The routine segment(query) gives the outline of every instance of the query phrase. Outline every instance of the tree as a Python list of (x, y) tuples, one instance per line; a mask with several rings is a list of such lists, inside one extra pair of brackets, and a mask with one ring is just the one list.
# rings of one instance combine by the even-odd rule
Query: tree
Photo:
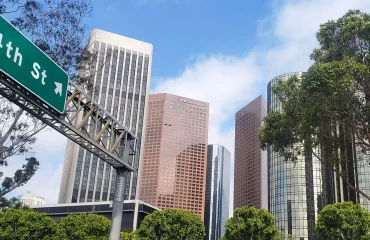
[[(86, 73), (88, 67), (90, 62), (95, 60), (95, 54), (88, 50), (89, 45), (85, 48), (83, 42), (86, 29), (84, 22), (85, 17), (89, 16), (92, 10), (89, 0), (0, 0), (0, 14), (9, 18), (13, 24), (27, 36), (56, 63), (69, 73), (71, 80), (87, 88), (91, 88), (91, 80), (94, 73), (81, 75), (80, 72)], [(45, 130), (46, 125), (37, 119), (11, 103), (6, 99), (0, 96), (0, 166), (7, 166), (10, 157), (27, 153), (32, 152), (32, 146), (36, 141), (36, 135)], [(19, 178), (20, 182), (15, 184), (11, 183), (12, 187), (5, 193), (0, 193), (0, 196), (27, 182), (30, 178)], [(13, 182), (20, 172), (18, 170), (15, 174)], [(12, 179), (5, 179), (5, 185), (10, 184), (7, 181)]]
[(225, 235), (223, 240), (244, 240), (248, 239), (253, 240), (275, 240), (280, 239), (281, 235), (277, 227), (274, 225), (275, 217), (265, 209), (256, 209), (258, 208), (243, 206), (245, 207), (235, 208), (233, 217), (228, 220), (225, 225)]
[(293, 77), (286, 81), (278, 81), (272, 90), (282, 105), (282, 111), (278, 112), (271, 111), (264, 120), (264, 124), (260, 130), (261, 146), (265, 149), (270, 145), (274, 151), (279, 153), (289, 161), (297, 161), (299, 156), (313, 156), (322, 162), (324, 168), (336, 173), (344, 182), (344, 200), (356, 201), (358, 193), (370, 201), (370, 196), (360, 189), (356, 181), (356, 165), (361, 156), (367, 158), (370, 148), (370, 15), (359, 11), (350, 11), (337, 21), (330, 21), (321, 25), (317, 37), (320, 48), (315, 49), (311, 57), (315, 62), (301, 78)]
[[(17, 170), (15, 173), (13, 178), (7, 177), (4, 179), (0, 188), (0, 197), (1, 197), (10, 192), (16, 188), (22, 186), (28, 182), (35, 173), (39, 166), (39, 163), (36, 158), (32, 157), (28, 158), (25, 159), (27, 163), (22, 166), (22, 169)], [(0, 171), (0, 176), (1, 178), (2, 174)]]
[(295, 238), (290, 234), (287, 235), (283, 232), (279, 232), (276, 238), (274, 239), (279, 240), (296, 240), (296, 238)]
[(310, 57), (316, 62), (326, 63), (336, 61), (341, 61), (348, 57), (352, 58), (357, 62), (367, 65), (370, 65), (369, 45), (370, 37), (370, 28), (369, 24), (370, 20), (370, 16), (368, 13), (364, 13), (359, 10), (349, 10), (345, 15), (337, 20), (332, 20), (320, 25), (320, 28), (316, 35), (320, 47), (314, 50)]
[(84, 213), (82, 214), (71, 214), (66, 217), (62, 218), (58, 225), (57, 239), (62, 240), (105, 240), (109, 239), (109, 236), (111, 223), (109, 219), (103, 216), (95, 214)]
[(158, 239), (185, 240), (196, 240), (203, 239), (205, 235), (205, 228), (200, 217), (193, 214), (189, 212), (182, 210), (165, 209), (160, 211), (156, 211), (149, 215), (145, 217), (138, 230), (137, 229), (137, 234), (140, 240), (154, 240)]
[(48, 240), (53, 239), (57, 229), (57, 223), (49, 217), (44, 213), (37, 213), (30, 209), (8, 209), (0, 212), (0, 239), (3, 240), (13, 239), (22, 240)]
[(14, 197), (10, 199), (8, 199), (4, 197), (0, 197), (0, 210), (4, 209), (13, 208), (18, 209), (22, 207), (22, 203), (16, 198)]
[(136, 235), (136, 231), (134, 231), (129, 233), (127, 232), (121, 232), (120, 235), (120, 240), (135, 240), (137, 239)]
[(341, 203), (337, 203), (332, 205), (328, 205), (319, 213), (317, 222), (315, 227), (321, 239), (330, 240), (335, 240), (370, 239), (370, 213), (365, 210), (361, 205), (350, 202), (343, 202)]

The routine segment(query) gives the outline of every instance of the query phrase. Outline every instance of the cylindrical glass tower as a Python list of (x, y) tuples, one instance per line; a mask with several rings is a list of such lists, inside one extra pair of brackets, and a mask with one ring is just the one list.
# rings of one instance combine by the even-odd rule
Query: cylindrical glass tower
[[(325, 191), (323, 181), (323, 170), (319, 161), (311, 156), (301, 157), (296, 163), (290, 162), (286, 162), (285, 158), (281, 156), (277, 153), (272, 151), (270, 146), (268, 150), (269, 192), (269, 210), (276, 218), (276, 225), (280, 230), (284, 232), (286, 236), (291, 235), (299, 240), (311, 240), (315, 239), (314, 227), (318, 212), (323, 208), (325, 196), (322, 195)], [(273, 85), (280, 81), (285, 81), (295, 75), (300, 77), (302, 72), (294, 72), (281, 75), (273, 79), (269, 82), (267, 92), (268, 112), (273, 111), (281, 111), (281, 105), (272, 91)]]

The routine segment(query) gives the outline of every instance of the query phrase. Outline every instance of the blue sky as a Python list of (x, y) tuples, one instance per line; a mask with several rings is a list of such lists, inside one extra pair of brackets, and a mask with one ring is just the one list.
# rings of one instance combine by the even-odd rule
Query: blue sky
[(158, 77), (179, 75), (184, 69), (185, 65), (191, 60), (192, 56), (220, 53), (231, 55), (242, 55), (258, 43), (257, 35), (259, 23), (271, 10), (268, 1), (242, 0), (227, 1), (223, 0), (131, 0), (122, 1), (114, 0), (107, 4), (100, 0), (94, 0), (95, 11), (88, 25), (154, 44), (154, 52), (152, 72), (153, 79), (152, 85), (156, 84)]
[[(140, 40), (153, 43), (154, 49), (151, 83), (151, 93), (166, 92), (205, 101), (210, 103), (209, 143), (223, 144), (232, 154), (234, 150), (234, 113), (260, 95), (266, 95), (266, 85), (274, 76), (293, 71), (305, 71), (310, 65), (309, 55), (317, 44), (315, 36), (320, 24), (330, 19), (337, 19), (350, 9), (357, 9), (370, 12), (370, 0), (364, 0), (212, 0), (93, 0), (94, 10), (93, 15), (87, 22), (90, 28), (95, 27)], [(14, 191), (13, 196), (30, 190), (46, 198), (46, 203), (57, 203), (64, 156), (66, 138), (50, 130), (39, 137), (40, 141), (34, 145), (35, 156), (40, 160), (41, 166), (35, 177), (24, 186)], [(4, 169), (5, 174), (11, 174), (21, 166), (23, 157), (16, 157), (10, 161), (9, 167)]]

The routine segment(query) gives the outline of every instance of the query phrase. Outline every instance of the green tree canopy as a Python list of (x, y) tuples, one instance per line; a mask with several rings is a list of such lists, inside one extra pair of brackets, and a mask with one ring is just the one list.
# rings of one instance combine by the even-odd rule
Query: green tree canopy
[(315, 49), (311, 55), (311, 58), (316, 62), (326, 62), (341, 61), (348, 57), (352, 58), (357, 62), (370, 65), (369, 45), (370, 41), (370, 15), (359, 10), (350, 10), (342, 17), (336, 20), (332, 20), (320, 25), (320, 28), (316, 35), (319, 44), (319, 48)]
[(15, 197), (8, 199), (4, 197), (0, 197), (0, 210), (4, 209), (13, 208), (14, 208), (18, 209), (22, 207), (22, 203), (16, 198)]
[[(370, 148), (370, 15), (356, 10), (351, 10), (342, 17), (335, 21), (330, 21), (321, 25), (317, 37), (319, 44), (319, 48), (315, 49), (311, 57), (315, 62), (301, 78), (293, 77), (285, 81), (279, 79), (273, 87), (273, 92), (281, 104), (282, 110), (278, 112), (272, 111), (268, 113), (260, 130), (260, 136), (262, 147), (272, 146), (273, 150), (286, 157), (287, 161), (296, 161), (299, 156), (314, 156), (326, 167), (337, 173), (346, 183), (345, 199), (356, 201), (356, 192), (369, 200), (369, 196), (356, 186), (354, 167), (360, 157), (365, 157)], [(362, 156), (356, 154), (362, 150)]]
[(149, 215), (145, 217), (138, 230), (137, 229), (137, 234), (140, 240), (200, 240), (204, 238), (205, 234), (205, 228), (200, 217), (193, 214), (183, 210), (179, 210), (165, 209), (160, 211), (156, 211)]
[(136, 231), (132, 231), (134, 232), (121, 232), (120, 235), (120, 240), (135, 240), (137, 239), (136, 235)]
[(332, 205), (328, 205), (319, 213), (318, 218), (316, 225), (316, 231), (318, 232), (321, 239), (330, 240), (336, 240), (340, 239), (342, 240), (365, 239), (370, 239), (370, 213), (365, 210), (361, 205), (350, 202), (344, 202), (338, 203)]
[(235, 208), (233, 217), (228, 220), (225, 225), (225, 233), (224, 240), (243, 240), (247, 239), (260, 240), (272, 240), (279, 239), (281, 235), (278, 229), (274, 224), (275, 217), (265, 209), (259, 209), (252, 207), (246, 207)]
[(108, 240), (109, 236), (111, 223), (109, 219), (103, 216), (95, 214), (82, 213), (84, 214), (71, 214), (64, 218), (62, 218), (58, 225), (58, 233), (57, 235), (59, 240)]
[[(28, 157), (30, 158), (26, 158), (26, 164), (22, 164), (22, 169), (19, 169), (15, 172), (13, 177), (5, 177), (0, 187), (0, 198), (18, 187), (22, 186), (28, 182), (35, 173), (39, 167), (39, 163), (37, 159), (34, 157)], [(0, 177), (2, 177), (3, 173), (1, 171), (0, 173)]]
[(37, 213), (30, 209), (9, 209), (0, 211), (0, 240), (11, 240), (15, 239), (20, 240), (47, 240), (54, 239), (55, 234), (57, 230), (57, 226), (56, 222), (49, 217), (44, 213)]

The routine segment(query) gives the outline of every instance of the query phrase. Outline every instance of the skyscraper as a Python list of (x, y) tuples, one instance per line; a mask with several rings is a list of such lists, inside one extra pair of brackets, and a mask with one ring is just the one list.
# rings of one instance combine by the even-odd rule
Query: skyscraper
[(207, 162), (206, 185), (205, 212), (204, 220), (206, 231), (206, 240), (218, 240), (222, 238), (225, 233), (225, 224), (231, 215), (230, 208), (230, 204), (231, 170), (231, 154), (226, 148), (220, 145), (208, 145)]
[(260, 96), (259, 96), (236, 113), (235, 120), (235, 148), (234, 193), (234, 208), (245, 206), (253, 206), (257, 208), (268, 208), (268, 194), (267, 171), (267, 157), (266, 152), (262, 151), (260, 147), (260, 143), (258, 135), (259, 128), (262, 124), (263, 119), (266, 115), (266, 101)]
[[(319, 239), (315, 232), (314, 227), (319, 213), (325, 205), (338, 202), (349, 201), (356, 203), (361, 203), (368, 211), (370, 207), (369, 201), (351, 189), (341, 177), (332, 170), (330, 166), (324, 164), (312, 154), (307, 154), (298, 158), (297, 162), (286, 162), (285, 158), (274, 152), (269, 146), (268, 151), (269, 175), (269, 211), (276, 216), (276, 225), (287, 234), (291, 234), (298, 239), (306, 239), (310, 240)], [(342, 143), (347, 145), (344, 148), (338, 147), (338, 152), (342, 154), (346, 157), (346, 161), (341, 163), (341, 168), (350, 184), (365, 192), (370, 192), (369, 181), (370, 183), (370, 168), (368, 162), (369, 156), (362, 151), (359, 146), (351, 142), (352, 135), (346, 136), (347, 140)], [(273, 86), (279, 81), (285, 81), (291, 77), (296, 75), (300, 80), (302, 73), (300, 72), (284, 74), (272, 79), (268, 86), (268, 111), (281, 111), (282, 109), (279, 101), (272, 90)], [(322, 152), (322, 148), (319, 146), (312, 150), (318, 155)], [(341, 130), (339, 125), (337, 129), (339, 135)]]
[[(297, 162), (287, 162), (284, 157), (275, 152), (269, 146), (268, 151), (269, 192), (269, 210), (276, 218), (275, 222), (277, 227), (287, 235), (290, 234), (297, 239), (302, 240), (310, 240), (315, 239), (315, 235), (314, 228), (318, 213), (323, 207), (326, 201), (327, 197), (334, 189), (326, 187), (327, 182), (325, 179), (332, 179), (329, 172), (322, 166), (319, 160), (312, 155), (298, 158)], [(276, 96), (272, 91), (272, 87), (279, 81), (285, 81), (293, 76), (301, 77), (302, 72), (284, 74), (272, 79), (268, 85), (267, 91), (268, 103), (268, 111), (281, 111), (281, 105)]]
[[(130, 162), (137, 171), (141, 160), (143, 132), (150, 81), (153, 46), (150, 44), (101, 30), (95, 29), (91, 33), (88, 45), (97, 55), (97, 60), (91, 68), (95, 70), (93, 98), (132, 132), (138, 137), (135, 157), (130, 159)], [(107, 164), (71, 141), (68, 141), (66, 151), (59, 197), (59, 203), (106, 201), (112, 200), (115, 186), (115, 181), (116, 173), (111, 166)], [(125, 189), (125, 199), (135, 199), (136, 195), (137, 179), (137, 173), (128, 173)]]
[(146, 124), (145, 147), (144, 156), (141, 169), (140, 188), (140, 199), (159, 208), (166, 208), (181, 209), (189, 211), (203, 218), (204, 212), (206, 173), (208, 126), (209, 104), (207, 103), (170, 94), (153, 94), (149, 97), (147, 126)]

